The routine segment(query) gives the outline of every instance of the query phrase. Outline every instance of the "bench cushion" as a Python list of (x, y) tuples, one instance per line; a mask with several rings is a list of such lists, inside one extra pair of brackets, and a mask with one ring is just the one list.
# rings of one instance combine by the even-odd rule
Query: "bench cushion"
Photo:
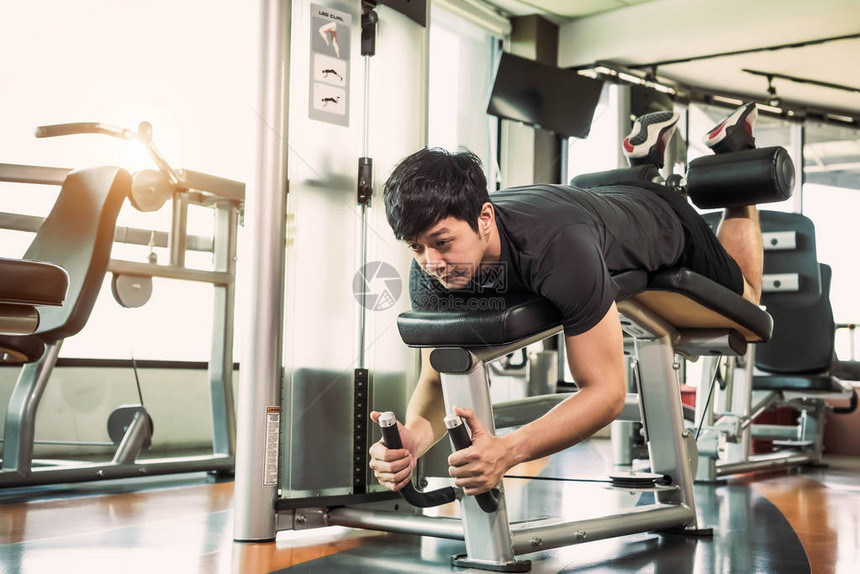
[[(630, 271), (612, 276), (621, 291), (615, 301), (633, 300), (646, 307), (678, 329), (733, 329), (742, 334), (747, 341), (769, 341), (772, 329), (772, 318), (759, 307), (750, 303), (734, 292), (704, 277), (686, 269), (672, 269), (650, 275), (643, 271)], [(418, 347), (439, 347), (443, 346), (486, 347), (506, 344), (535, 335), (559, 325), (561, 321), (558, 312), (546, 299), (532, 293), (508, 293), (494, 296), (502, 300), (501, 308), (481, 309), (478, 303), (470, 300), (483, 300), (485, 308), (488, 294), (456, 297), (458, 310), (432, 311), (412, 311), (401, 314), (398, 319), (398, 327), (402, 338), (407, 345)], [(468, 310), (470, 305), (479, 310)]]
[(790, 391), (811, 391), (842, 392), (844, 389), (832, 377), (825, 375), (782, 375), (778, 376), (755, 376), (753, 379), (753, 390)]
[[(560, 325), (562, 321), (557, 310), (549, 301), (538, 295), (527, 292), (511, 292), (497, 295), (464, 295), (452, 294), (451, 300), (457, 309), (434, 311), (413, 311), (402, 313), (398, 319), (398, 327), (404, 342), (411, 346), (420, 347), (451, 346), (484, 347), (506, 344), (537, 334)], [(643, 271), (631, 271), (615, 275), (613, 279), (619, 288), (618, 300), (623, 300), (644, 289), (647, 283), (647, 274)]]
[(0, 258), (0, 302), (5, 303), (33, 305), (46, 305), (57, 306), (63, 303), (69, 284), (68, 276), (65, 270), (58, 266), (51, 264), (24, 260)]

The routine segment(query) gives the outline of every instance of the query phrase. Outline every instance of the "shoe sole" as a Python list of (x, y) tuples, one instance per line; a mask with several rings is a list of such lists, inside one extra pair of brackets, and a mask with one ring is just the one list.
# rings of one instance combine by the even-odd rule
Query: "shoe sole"
[(705, 142), (708, 147), (713, 149), (726, 139), (734, 136), (738, 129), (743, 129), (751, 147), (754, 147), (753, 127), (758, 115), (756, 103), (750, 103), (738, 108), (724, 120), (707, 133), (705, 137)]
[(663, 139), (663, 147), (665, 151), (665, 144), (673, 134), (680, 116), (677, 112), (657, 112), (637, 119), (629, 136), (623, 140), (622, 145), (625, 156), (635, 159), (647, 156), (659, 140)]

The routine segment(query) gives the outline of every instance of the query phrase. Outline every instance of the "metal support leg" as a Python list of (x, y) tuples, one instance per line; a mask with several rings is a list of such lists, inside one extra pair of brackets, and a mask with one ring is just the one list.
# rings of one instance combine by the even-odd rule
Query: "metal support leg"
[(135, 414), (126, 431), (112, 460), (112, 464), (133, 464), (146, 444), (151, 440), (152, 433), (152, 429), (148, 415), (142, 410), (138, 410)]
[[(745, 421), (750, 417), (751, 409), (752, 386), (755, 345), (750, 345), (746, 355), (732, 358), (734, 365), (730, 375), (732, 382), (729, 412), (736, 418), (736, 422)], [(749, 425), (742, 426), (734, 440), (726, 443), (726, 460), (733, 462), (746, 462), (751, 452), (751, 443)]]
[(220, 205), (216, 211), (216, 221), (214, 253), (216, 266), (214, 270), (229, 273), (232, 281), (227, 285), (214, 285), (214, 305), (213, 334), (209, 367), (210, 396), (213, 431), (213, 454), (235, 455), (235, 443), (236, 423), (233, 390), (233, 351), (236, 255), (236, 242), (238, 222), (238, 211), (233, 205)]
[[(634, 459), (646, 457), (639, 433), (641, 423), (637, 421), (624, 420), (620, 417), (610, 424), (610, 435), (613, 453), (613, 461), (616, 466), (631, 466)], [(627, 393), (638, 393), (636, 382), (638, 367), (638, 361), (633, 357), (626, 357), (627, 362), (626, 377)]]
[(29, 476), (31, 472), (33, 453), (36, 415), (39, 403), (58, 356), (63, 340), (46, 346), (45, 352), (39, 361), (27, 364), (23, 367), (15, 386), (8, 405), (5, 426), (2, 471), (16, 472), (22, 476)]
[(821, 464), (822, 462), (824, 427), (825, 421), (825, 408), (823, 402), (818, 402), (817, 404), (808, 406), (802, 411), (798, 422), (799, 430), (799, 441), (804, 442), (808, 441), (812, 444), (807, 448), (814, 464)]
[(641, 377), (639, 393), (652, 472), (668, 476), (680, 489), (658, 495), (658, 501), (666, 503), (683, 504), (694, 510), (693, 518), (685, 528), (694, 531), (697, 527), (693, 489), (693, 478), (687, 452), (680, 392), (673, 368), (674, 354), (669, 335), (658, 339), (646, 340), (636, 340), (637, 355), (639, 360)]
[(694, 480), (704, 482), (713, 482), (717, 480), (716, 468), (717, 460), (716, 454), (719, 440), (716, 431), (711, 430), (714, 420), (714, 414), (713, 400), (709, 400), (709, 392), (711, 379), (720, 357), (709, 356), (703, 358), (702, 375), (696, 390), (696, 399), (694, 421), (695, 427), (692, 431), (697, 432), (701, 424), (702, 430), (699, 437), (697, 474)]
[[(516, 565), (511, 532), (508, 519), (503, 492), (498, 510), (493, 514), (486, 513), (480, 509), (474, 497), (465, 497), (460, 501), (465, 534), (467, 553), (466, 559), (458, 561), (457, 565), (485, 568), (492, 566)], [(467, 374), (442, 373), (441, 378), (446, 410), (450, 413), (455, 406), (473, 409), (476, 415), (491, 433), (495, 433), (492, 405), (490, 399), (487, 375), (482, 361), (476, 361), (473, 369)], [(527, 567), (528, 563), (522, 562), (523, 567)]]

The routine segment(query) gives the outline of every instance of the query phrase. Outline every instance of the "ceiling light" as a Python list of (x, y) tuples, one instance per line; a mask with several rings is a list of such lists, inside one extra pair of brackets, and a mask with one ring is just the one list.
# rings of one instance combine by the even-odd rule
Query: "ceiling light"
[(668, 86), (665, 86), (661, 84), (657, 83), (650, 82), (646, 82), (646, 85), (658, 91), (672, 95), (674, 95), (677, 93), (676, 90)]
[(848, 123), (852, 123), (855, 121), (853, 117), (842, 115), (829, 113), (825, 115), (829, 119)]
[(757, 105), (760, 110), (762, 110), (777, 114), (782, 114), (783, 112), (782, 108), (768, 104), (759, 103)]
[(619, 72), (617, 75), (619, 79), (632, 83), (639, 84), (643, 84), (644, 80), (640, 77), (622, 72)]
[(717, 95), (713, 95), (712, 98), (713, 101), (727, 104), (735, 106), (741, 106), (744, 102), (743, 100), (734, 98)]

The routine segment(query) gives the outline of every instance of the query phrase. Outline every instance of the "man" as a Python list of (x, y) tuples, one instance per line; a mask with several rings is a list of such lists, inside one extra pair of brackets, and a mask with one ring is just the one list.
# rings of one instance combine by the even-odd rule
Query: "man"
[[(716, 237), (685, 199), (661, 186), (647, 182), (588, 190), (556, 185), (522, 186), (488, 195), (479, 159), (470, 153), (451, 154), (442, 150), (424, 149), (402, 160), (385, 184), (384, 196), (387, 216), (396, 236), (408, 243), (415, 259), (409, 288), (414, 309), (434, 309), (450, 295), (462, 291), (523, 290), (541, 294), (558, 308), (563, 322), (568, 363), (579, 390), (542, 417), (499, 438), (489, 433), (470, 409), (454, 408), (471, 428), (473, 446), (449, 455), (449, 474), (468, 496), (478, 494), (497, 486), (510, 467), (557, 452), (584, 440), (616, 418), (623, 408), (626, 392), (622, 332), (615, 300), (617, 289), (609, 273), (631, 269), (653, 270), (681, 265), (713, 279), (758, 305), (763, 265), (761, 235), (756, 207), (727, 208)], [(404, 449), (388, 450), (380, 441), (370, 449), (372, 469), (382, 486), (397, 491), (409, 481), (417, 459), (446, 434), (440, 376), (429, 363), (429, 349), (423, 349), (421, 375), (407, 407), (405, 427), (398, 423)], [(631, 163), (662, 163), (663, 151), (678, 121), (678, 114), (660, 112), (640, 117), (623, 147)], [(756, 117), (755, 103), (743, 106), (709, 132), (705, 142), (718, 153), (755, 147), (751, 129)], [(485, 273), (489, 267), (506, 271), (500, 282), (499, 273)], [(370, 416), (378, 423), (379, 412)]]

